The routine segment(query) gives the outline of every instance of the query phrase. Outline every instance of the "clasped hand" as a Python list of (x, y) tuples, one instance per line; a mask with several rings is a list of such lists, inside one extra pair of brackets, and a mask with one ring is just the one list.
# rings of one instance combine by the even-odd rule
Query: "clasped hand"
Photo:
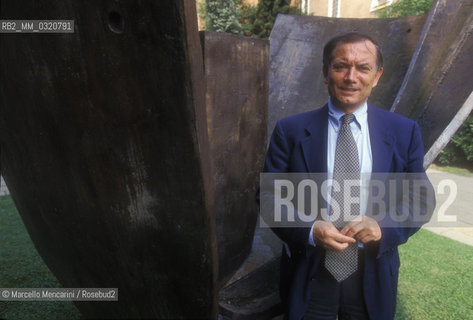
[(331, 222), (323, 221), (316, 221), (313, 228), (313, 238), (316, 244), (321, 245), (327, 249), (341, 252), (349, 246), (349, 245), (358, 241), (364, 244), (372, 242), (376, 242), (380, 240), (382, 235), (381, 230), (377, 222), (372, 218), (365, 216), (360, 216), (346, 225), (340, 232)]

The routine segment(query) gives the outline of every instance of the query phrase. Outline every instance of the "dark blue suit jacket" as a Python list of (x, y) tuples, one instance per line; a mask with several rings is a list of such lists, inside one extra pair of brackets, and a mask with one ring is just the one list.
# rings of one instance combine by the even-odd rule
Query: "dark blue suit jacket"
[[(278, 120), (272, 135), (265, 162), (264, 172), (327, 172), (327, 148), (328, 106), (319, 109)], [(368, 122), (372, 154), (372, 172), (424, 172), (423, 165), (424, 152), (419, 128), (416, 122), (396, 114), (368, 105)], [(393, 319), (395, 314), (398, 273), (400, 264), (397, 247), (408, 239), (419, 228), (382, 228), (382, 238), (378, 244), (365, 246), (364, 295), (370, 319), (381, 320)], [(303, 316), (309, 297), (311, 279), (315, 274), (324, 254), (322, 247), (314, 247), (308, 244), (310, 228), (280, 228), (272, 230), (290, 247), (290, 255), (283, 249), (281, 268), (281, 277), (280, 290), (287, 320), (299, 320)]]

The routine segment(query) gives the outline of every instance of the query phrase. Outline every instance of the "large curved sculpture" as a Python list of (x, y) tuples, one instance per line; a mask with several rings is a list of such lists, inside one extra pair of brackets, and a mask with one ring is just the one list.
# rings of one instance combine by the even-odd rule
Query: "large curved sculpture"
[(0, 62), (1, 104), (1, 138), (3, 175), (25, 224), (38, 251), (64, 287), (118, 288), (118, 302), (76, 302), (80, 310), (86, 318), (212, 318), (216, 316), (217, 259), (215, 225), (212, 207), (213, 198), (211, 184), (210, 157), (203, 86), (202, 55), (197, 31), (195, 7), (188, 1), (49, 1), (1, 2), (1, 16), (11, 19), (68, 18), (76, 20), (75, 34), (35, 34), (16, 36), (1, 35)]
[(254, 196), (257, 190), (260, 171), (263, 166), (267, 119), (269, 50), (269, 44), (267, 40), (247, 38), (223, 33), (201, 32), (205, 71), (207, 121), (212, 165), (212, 183), (214, 198), (213, 208), (215, 217), (218, 253), (218, 271), (219, 287), (223, 286), (245, 260), (251, 250), (258, 209)]
[(323, 46), (331, 37), (347, 31), (354, 30), (369, 34), (379, 41), (384, 57), (384, 72), (379, 84), (370, 97), (370, 103), (417, 120), (421, 128), (426, 153), (425, 168), (431, 163), (447, 143), (473, 108), (473, 78), (468, 74), (473, 66), (472, 54), (473, 50), (473, 0), (454, 1), (439, 0), (434, 2), (429, 15), (390, 19), (341, 19), (321, 17), (279, 15), (270, 37), (271, 44), (270, 89), (268, 119), (268, 134), (272, 131), (276, 120), (282, 117), (320, 107), (326, 103), (328, 95), (324, 84), (321, 64)]
[(417, 120), (421, 128), (426, 154), (424, 162), (425, 168), (434, 161), (438, 154), (446, 145), (473, 108), (473, 78), (470, 72), (473, 67), (473, 0), (455, 1), (436, 1), (433, 5), (401, 87), (391, 108), (392, 111)]
[[(265, 143), (269, 45), (267, 41), (209, 33), (198, 34), (194, 1), (84, 1), (28, 1), (21, 4), (1, 3), (0, 17), (29, 19), (56, 16), (75, 20), (76, 32), (71, 34), (25, 35), (18, 37), (0, 36), (1, 138), (3, 174), (23, 220), (39, 253), (64, 287), (85, 288), (118, 288), (118, 302), (75, 302), (82, 314), (88, 318), (216, 318), (218, 291), (239, 267), (250, 251), (257, 217), (257, 207), (254, 199)], [(223, 56), (219, 48), (223, 43), (226, 51)]]
[(323, 76), (322, 65), (323, 46), (331, 38), (339, 34), (352, 30), (372, 35), (379, 43), (383, 53), (384, 61), (384, 71), (379, 83), (370, 96), (370, 103), (386, 109), (390, 108), (402, 83), (423, 28), (427, 16), (418, 16), (390, 19), (358, 19), (279, 15), (270, 37), (271, 49), (270, 84), (268, 133), (271, 133), (277, 119), (293, 114), (310, 110), (321, 107), (327, 102), (328, 94)]

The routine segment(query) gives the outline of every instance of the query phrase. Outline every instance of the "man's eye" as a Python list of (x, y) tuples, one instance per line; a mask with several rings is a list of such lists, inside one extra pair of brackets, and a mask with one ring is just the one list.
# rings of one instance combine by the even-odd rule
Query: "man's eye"
[(347, 66), (343, 65), (333, 65), (332, 69), (333, 68), (336, 72), (337, 71), (343, 70), (347, 68)]
[(365, 72), (366, 73), (371, 71), (371, 68), (368, 66), (362, 66), (358, 68), (361, 72)]

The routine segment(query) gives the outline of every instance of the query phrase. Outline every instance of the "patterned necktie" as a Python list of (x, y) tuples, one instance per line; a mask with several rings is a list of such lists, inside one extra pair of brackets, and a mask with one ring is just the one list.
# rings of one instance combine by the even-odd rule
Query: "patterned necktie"
[[(340, 216), (333, 223), (340, 231), (347, 223), (344, 219), (344, 200), (343, 183), (348, 180), (360, 180), (360, 171), (358, 150), (350, 128), (350, 124), (356, 117), (352, 114), (345, 114), (342, 118), (342, 125), (337, 140), (335, 154), (333, 178), (340, 186), (340, 192), (336, 192), (332, 190), (332, 199), (338, 203), (340, 207)], [(325, 265), (326, 269), (331, 273), (338, 282), (343, 281), (357, 270), (358, 260), (358, 248), (357, 243), (353, 243), (347, 248), (341, 252), (326, 250)], [(360, 211), (359, 203), (350, 205), (351, 215), (359, 215)], [(351, 196), (359, 199), (360, 195), (360, 190), (359, 185), (351, 188)], [(333, 212), (331, 206), (330, 212)]]

